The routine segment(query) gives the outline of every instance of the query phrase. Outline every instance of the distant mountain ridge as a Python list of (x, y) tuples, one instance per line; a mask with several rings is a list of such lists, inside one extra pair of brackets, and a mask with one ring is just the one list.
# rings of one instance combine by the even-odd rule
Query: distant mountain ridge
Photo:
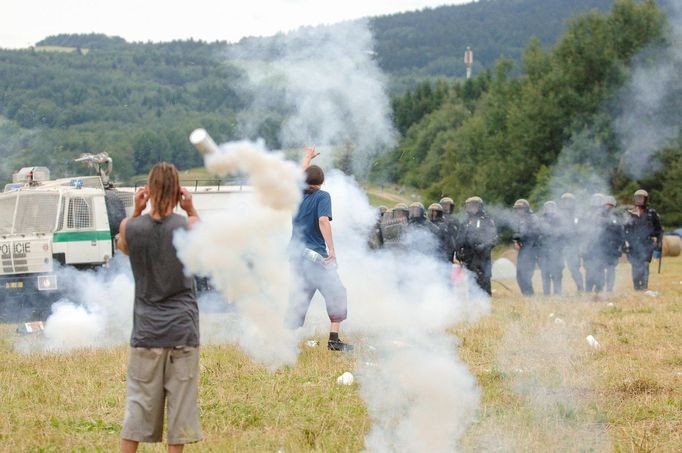
[[(532, 36), (536, 36), (544, 46), (552, 46), (564, 31), (566, 21), (579, 14), (592, 9), (607, 11), (613, 5), (614, 0), (484, 0), (465, 4), (444, 6), (369, 18), (375, 41), (375, 49), (380, 66), (386, 73), (396, 76), (435, 77), (461, 77), (465, 71), (463, 55), (467, 45), (474, 49), (474, 72), (492, 67), (498, 58), (505, 57), (519, 62), (523, 51)], [(36, 46), (54, 46), (102, 49), (123, 48), (134, 43), (128, 43), (121, 37), (92, 33), (79, 35), (63, 34), (48, 37), (38, 42)], [(272, 39), (272, 37), (258, 38), (244, 38), (250, 41)], [(154, 44), (163, 46), (169, 43)]]
[(577, 15), (593, 9), (608, 12), (615, 0), (483, 0), (477, 2), (459, 5), (452, 5), (372, 18), (371, 25), (376, 43), (376, 50), (382, 70), (394, 75), (413, 73), (423, 76), (463, 76), (465, 69), (463, 58), (466, 47), (471, 46), (474, 51), (474, 71), (492, 67), (498, 58), (505, 57), (520, 62), (523, 50), (528, 44), (530, 38), (536, 36), (544, 46), (552, 46), (563, 33), (567, 21)]

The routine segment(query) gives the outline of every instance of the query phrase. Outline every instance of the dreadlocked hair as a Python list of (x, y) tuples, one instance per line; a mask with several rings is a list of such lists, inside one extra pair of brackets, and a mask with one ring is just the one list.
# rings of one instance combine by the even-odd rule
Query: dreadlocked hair
[(172, 164), (166, 162), (162, 162), (154, 165), (149, 173), (147, 185), (152, 208), (158, 215), (165, 216), (168, 212), (176, 207), (180, 200), (180, 189), (179, 176), (176, 167)]

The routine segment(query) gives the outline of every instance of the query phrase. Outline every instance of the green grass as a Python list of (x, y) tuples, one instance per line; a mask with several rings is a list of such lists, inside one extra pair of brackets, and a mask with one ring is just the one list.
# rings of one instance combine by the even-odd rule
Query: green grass
[[(619, 293), (607, 301), (571, 294), (573, 286), (569, 278), (565, 280), (569, 295), (565, 298), (521, 298), (513, 282), (506, 282), (509, 290), (494, 282), (493, 312), (476, 323), (454, 327), (452, 333), (460, 338), (459, 353), (477, 379), (483, 395), (477, 421), (461, 439), (464, 451), (559, 451), (682, 452), (682, 354), (682, 258), (668, 259), (662, 275), (652, 275), (651, 287), (662, 294), (655, 299), (629, 289), (627, 264), (619, 266)], [(370, 423), (356, 384), (350, 387), (338, 386), (334, 381), (339, 374), (354, 367), (354, 356), (334, 354), (323, 348), (304, 348), (295, 366), (272, 373), (250, 361), (238, 348), (231, 346), (204, 346), (201, 353), (200, 416), (206, 440), (186, 451), (361, 451)], [(127, 347), (79, 351), (68, 354), (22, 354), (14, 351), (14, 326), (0, 326), (0, 410), (0, 439), (3, 451), (115, 451), (124, 409)], [(598, 351), (589, 347), (584, 338), (592, 333), (603, 346)], [(165, 451), (162, 444), (142, 447), (147, 452)], [(553, 322), (556, 316), (564, 320), (563, 326)]]

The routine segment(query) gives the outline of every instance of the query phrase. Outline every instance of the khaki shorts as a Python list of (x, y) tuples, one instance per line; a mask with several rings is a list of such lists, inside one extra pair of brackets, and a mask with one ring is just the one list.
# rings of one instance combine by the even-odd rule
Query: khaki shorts
[(121, 438), (141, 442), (162, 442), (164, 407), (167, 403), (168, 430), (167, 441), (171, 445), (192, 443), (202, 439), (202, 433), (199, 425), (198, 398), (199, 363), (199, 348), (182, 347), (178, 348), (131, 348), (128, 368), (127, 391), (127, 401)]

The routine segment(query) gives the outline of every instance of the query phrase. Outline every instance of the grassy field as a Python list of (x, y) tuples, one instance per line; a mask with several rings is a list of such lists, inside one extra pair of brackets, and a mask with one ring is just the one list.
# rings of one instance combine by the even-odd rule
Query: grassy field
[[(513, 282), (494, 283), (493, 313), (475, 323), (452, 329), (460, 339), (459, 353), (483, 389), (478, 419), (462, 440), (463, 451), (559, 451), (682, 452), (682, 258), (668, 259), (661, 275), (652, 275), (651, 288), (660, 293), (656, 298), (629, 290), (628, 265), (619, 266), (619, 291), (607, 301), (569, 294), (566, 298), (521, 298)], [(370, 422), (357, 388), (336, 385), (335, 378), (344, 371), (353, 369), (354, 356), (329, 353), (325, 348), (304, 348), (296, 365), (273, 374), (254, 364), (234, 346), (207, 346), (202, 348), (201, 415), (206, 440), (186, 451), (360, 451)], [(68, 354), (22, 354), (15, 351), (14, 326), (6, 325), (0, 327), (0, 409), (0, 451), (110, 451), (116, 448), (124, 407), (127, 348), (84, 350)], [(584, 339), (592, 334), (602, 346), (594, 350)], [(142, 447), (147, 452), (164, 451), (162, 445)], [(564, 282), (570, 294), (574, 287), (567, 277)]]

